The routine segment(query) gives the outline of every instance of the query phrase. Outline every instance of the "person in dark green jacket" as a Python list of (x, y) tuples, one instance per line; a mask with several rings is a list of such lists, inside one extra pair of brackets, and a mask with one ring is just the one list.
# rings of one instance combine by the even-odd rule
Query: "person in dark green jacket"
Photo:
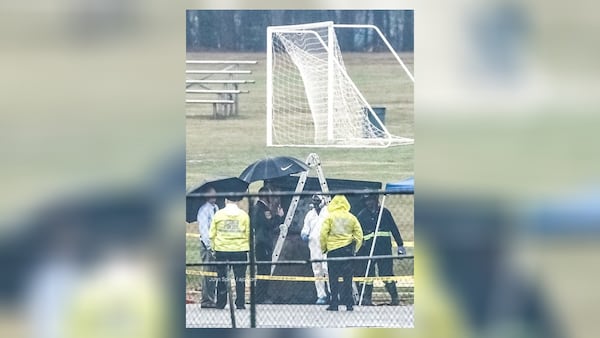
[[(407, 254), (403, 246), (403, 241), (397, 226), (391, 213), (386, 207), (381, 212), (381, 219), (378, 231), (375, 232), (381, 208), (379, 202), (378, 194), (367, 194), (362, 197), (366, 207), (359, 212), (358, 218), (363, 230), (363, 238), (364, 244), (357, 254), (359, 256), (369, 256), (374, 239), (375, 245), (373, 253), (374, 256), (383, 255), (392, 255), (392, 244), (391, 240), (393, 236), (398, 246), (398, 254), (401, 255)], [(393, 259), (381, 259), (379, 260), (372, 260), (369, 269), (368, 276), (371, 277), (375, 276), (375, 266), (376, 264), (379, 276), (393, 276)], [(395, 282), (391, 281), (385, 281), (385, 287), (391, 297), (391, 305), (399, 305), (399, 300)], [(367, 281), (365, 287), (362, 304), (368, 306), (373, 305), (372, 300), (373, 281)], [(368, 260), (356, 262), (357, 269), (356, 273), (358, 277), (364, 277), (367, 267)], [(359, 293), (363, 285), (359, 285)]]
[[(252, 208), (251, 219), (254, 229), (255, 259), (258, 261), (271, 261), (276, 234), (279, 229), (279, 225), (284, 222), (283, 215), (283, 210), (280, 208), (273, 210), (271, 198), (267, 196), (260, 198)], [(256, 287), (255, 292), (256, 292), (255, 301), (259, 304), (268, 304), (272, 302), (269, 292), (269, 280), (258, 279), (255, 283)], [(271, 269), (271, 265), (262, 264), (257, 267), (257, 275), (270, 275)], [(258, 193), (268, 193), (272, 192), (268, 187), (264, 186), (259, 189)]]

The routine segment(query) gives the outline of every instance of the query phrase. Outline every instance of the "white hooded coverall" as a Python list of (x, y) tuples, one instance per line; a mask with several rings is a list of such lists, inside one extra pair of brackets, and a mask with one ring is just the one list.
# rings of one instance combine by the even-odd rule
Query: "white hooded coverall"
[[(323, 206), (318, 214), (315, 208), (311, 209), (305, 216), (304, 223), (301, 233), (302, 236), (308, 236), (308, 243), (311, 259), (325, 259), (327, 255), (322, 253), (320, 242), (320, 235), (322, 222), (328, 214), (327, 207)], [(327, 262), (319, 262), (317, 263), (312, 263), (313, 272), (315, 277), (327, 277)], [(327, 297), (324, 280), (316, 280), (315, 285), (318, 299)]]

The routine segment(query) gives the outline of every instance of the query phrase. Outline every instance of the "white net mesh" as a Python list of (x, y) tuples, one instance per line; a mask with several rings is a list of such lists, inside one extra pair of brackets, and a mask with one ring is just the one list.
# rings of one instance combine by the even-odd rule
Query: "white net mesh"
[[(378, 147), (401, 144), (413, 143), (412, 139), (393, 136), (385, 129), (348, 75), (344, 66), (341, 52), (334, 33), (329, 37), (329, 26), (325, 24), (321, 27), (308, 29), (275, 29), (271, 35), (272, 41), (272, 145), (291, 146), (313, 146)], [(329, 60), (329, 38), (332, 45), (332, 61)], [(331, 114), (329, 110), (331, 94)]]

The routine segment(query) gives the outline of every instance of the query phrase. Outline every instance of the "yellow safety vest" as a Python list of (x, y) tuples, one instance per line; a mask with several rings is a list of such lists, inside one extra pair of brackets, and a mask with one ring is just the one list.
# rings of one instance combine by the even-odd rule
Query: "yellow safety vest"
[(229, 204), (226, 208), (220, 210), (214, 215), (209, 232), (213, 250), (223, 252), (232, 252), (249, 251), (250, 222), (248, 214), (235, 206), (230, 208)]

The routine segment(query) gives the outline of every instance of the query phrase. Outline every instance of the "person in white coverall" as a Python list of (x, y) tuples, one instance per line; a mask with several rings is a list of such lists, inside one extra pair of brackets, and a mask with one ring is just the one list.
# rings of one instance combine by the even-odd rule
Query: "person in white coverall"
[[(304, 224), (301, 233), (301, 237), (304, 241), (308, 241), (311, 259), (325, 259), (327, 255), (322, 253), (320, 242), (320, 235), (322, 222), (328, 214), (324, 198), (318, 195), (313, 195), (311, 201), (313, 208), (308, 211), (304, 219)], [(326, 285), (324, 280), (316, 280), (315, 285), (318, 298), (316, 304), (327, 304), (328, 300)], [(312, 263), (313, 272), (315, 277), (327, 277), (327, 262), (318, 262), (316, 263)]]

